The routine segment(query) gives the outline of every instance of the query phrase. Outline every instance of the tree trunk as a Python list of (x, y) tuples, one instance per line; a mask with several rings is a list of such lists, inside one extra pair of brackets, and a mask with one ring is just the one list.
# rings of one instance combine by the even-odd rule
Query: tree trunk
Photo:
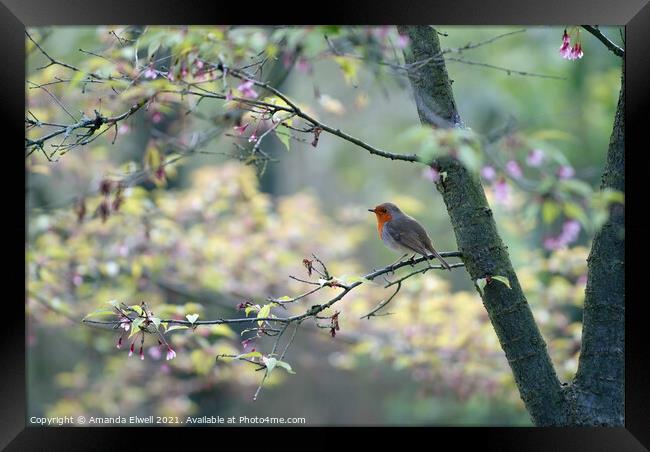
[[(583, 347), (579, 371), (573, 386), (567, 389), (560, 384), (541, 335), (512, 266), (507, 250), (499, 235), (480, 180), (453, 157), (443, 157), (431, 162), (448, 176), (436, 185), (447, 207), (458, 245), (468, 272), (474, 281), (488, 276), (501, 275), (509, 277), (511, 289), (498, 282), (487, 283), (481, 297), (512, 371), (522, 399), (536, 426), (581, 424), (622, 425), (623, 319), (623, 240), (620, 236), (623, 223), (623, 210), (613, 207), (611, 218), (596, 237), (589, 260), (589, 271), (585, 309)], [(400, 26), (397, 31), (410, 37), (411, 50), (404, 53), (421, 123), (437, 127), (464, 127), (453, 97), (453, 92), (441, 52), (437, 31), (430, 26)], [(623, 87), (602, 186), (623, 190), (623, 92)]]
[[(595, 236), (588, 260), (588, 275), (583, 320), (582, 345), (578, 370), (571, 389), (573, 410), (572, 423), (580, 425), (624, 426), (624, 336), (625, 332), (624, 223), (624, 205), (615, 202), (610, 208), (609, 219)], [(607, 161), (600, 189), (612, 189), (623, 192), (625, 183), (624, 168), (625, 161), (624, 146), (624, 70), (618, 104), (608, 151)]]

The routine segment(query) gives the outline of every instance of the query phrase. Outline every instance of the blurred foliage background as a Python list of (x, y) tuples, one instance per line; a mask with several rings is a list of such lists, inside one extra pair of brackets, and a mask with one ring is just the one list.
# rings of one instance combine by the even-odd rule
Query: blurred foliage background
[[(366, 209), (391, 200), (425, 224), (438, 251), (455, 250), (454, 235), (441, 198), (431, 180), (440, 176), (421, 165), (378, 158), (333, 135), (322, 133), (315, 147), (312, 135), (291, 131), (269, 135), (260, 145), (276, 162), (251, 160), (251, 131), (261, 135), (270, 125), (227, 101), (161, 92), (188, 85), (248, 97), (266, 97), (259, 87), (252, 93), (207, 64), (222, 61), (239, 68), (266, 59), (258, 78), (269, 81), (321, 120), (377, 147), (397, 153), (440, 153), (440, 139), (421, 129), (400, 53), (408, 43), (391, 27), (110, 27), (39, 28), (27, 30), (49, 55), (80, 70), (54, 65), (27, 38), (27, 138), (34, 140), (52, 130), (47, 124), (72, 123), (84, 114), (120, 115), (141, 98), (159, 93), (153, 101), (85, 146), (38, 149), (28, 155), (27, 332), (28, 416), (230, 415), (304, 417), (309, 425), (353, 424), (530, 425), (504, 356), (474, 286), (462, 269), (411, 278), (386, 310), (393, 314), (360, 321), (360, 317), (393, 291), (378, 284), (365, 284), (337, 304), (341, 329), (335, 337), (306, 321), (286, 357), (296, 374), (274, 371), (257, 401), (251, 399), (261, 375), (245, 362), (215, 362), (215, 355), (244, 352), (242, 329), (223, 325), (168, 333), (177, 358), (165, 361), (153, 339), (147, 342), (144, 361), (115, 348), (119, 333), (80, 325), (79, 320), (113, 298), (133, 305), (145, 300), (157, 316), (180, 319), (195, 312), (203, 319), (242, 317), (236, 305), (248, 301), (263, 305), (267, 297), (293, 296), (305, 291), (305, 285), (287, 276), (307, 277), (301, 259), (317, 254), (336, 277), (360, 276), (397, 259), (377, 238), (375, 219)], [(577, 367), (588, 250), (595, 230), (602, 222), (609, 202), (623, 202), (618, 193), (598, 194), (620, 83), (620, 61), (591, 35), (568, 26), (572, 40), (580, 40), (585, 56), (572, 62), (559, 56), (563, 27), (456, 27), (438, 27), (459, 111), (485, 150), (466, 158), (481, 174), (500, 231), (561, 379), (570, 381)], [(309, 297), (289, 311), (300, 313), (330, 292)], [(622, 47), (620, 28), (604, 27), (603, 32)], [(259, 337), (251, 345), (267, 354), (271, 340)], [(501, 36), (493, 41), (462, 51), (462, 47)]]

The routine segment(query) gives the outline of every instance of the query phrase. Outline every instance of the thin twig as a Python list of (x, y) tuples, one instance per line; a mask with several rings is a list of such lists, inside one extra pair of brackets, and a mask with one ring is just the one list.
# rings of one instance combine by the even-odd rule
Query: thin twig
[(599, 40), (611, 51), (617, 56), (624, 59), (625, 51), (610, 40), (601, 32), (597, 26), (585, 25), (581, 25), (584, 29), (593, 35)]
[(384, 301), (380, 303), (368, 313), (365, 315), (361, 317), (361, 319), (366, 318), (369, 320), (371, 317), (379, 315), (375, 313), (377, 313), (377, 312), (389, 303), (390, 303), (400, 290), (401, 288), (402, 281), (398, 281), (396, 289), (390, 297)]

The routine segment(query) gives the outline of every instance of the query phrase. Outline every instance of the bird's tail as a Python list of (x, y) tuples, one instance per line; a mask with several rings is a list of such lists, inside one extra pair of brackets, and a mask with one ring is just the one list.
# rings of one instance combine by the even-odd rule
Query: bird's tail
[(440, 261), (442, 266), (446, 269), (451, 271), (451, 267), (450, 266), (440, 255), (435, 249), (431, 248), (431, 250), (430, 250), (435, 257)]

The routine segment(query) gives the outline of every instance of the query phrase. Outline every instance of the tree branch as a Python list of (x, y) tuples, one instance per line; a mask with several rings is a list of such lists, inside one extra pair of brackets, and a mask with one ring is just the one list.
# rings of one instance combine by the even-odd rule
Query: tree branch
[(617, 56), (623, 59), (625, 55), (625, 51), (610, 40), (599, 30), (597, 26), (585, 25), (581, 25), (584, 29), (593, 35), (599, 40), (612, 52)]
[[(463, 127), (464, 125), (457, 109), (445, 63), (435, 61), (442, 53), (437, 33), (432, 27), (424, 26), (417, 27), (411, 26), (398, 26), (398, 33), (407, 35), (410, 39), (410, 51), (405, 50), (405, 58), (407, 65), (411, 65), (409, 73), (418, 112), (421, 122), (443, 128), (454, 127)], [(420, 64), (421, 61), (427, 61), (427, 64)]]
[[(354, 289), (364, 283), (363, 280), (372, 281), (378, 277), (408, 266), (413, 266), (427, 261), (428, 267), (408, 274), (399, 281), (400, 283), (411, 277), (425, 272), (431, 269), (445, 269), (441, 266), (429, 265), (428, 260), (436, 259), (433, 255), (399, 262), (371, 272), (363, 276), (363, 279), (350, 284), (346, 284), (329, 275), (326, 270), (325, 274), (329, 279), (317, 288), (290, 300), (281, 301), (273, 299), (268, 301), (280, 305), (284, 303), (295, 302), (326, 287), (342, 288), (341, 292), (331, 299), (323, 303), (314, 305), (302, 314), (286, 317), (251, 317), (227, 319), (223, 318), (208, 320), (198, 320), (194, 322), (181, 319), (161, 319), (160, 322), (172, 325), (181, 325), (191, 327), (220, 324), (233, 324), (252, 323), (260, 321), (287, 324), (304, 320), (309, 317), (313, 317), (338, 302)], [(82, 323), (101, 325), (119, 325), (119, 319), (107, 321), (84, 319)], [(461, 252), (440, 252), (441, 257), (462, 257)], [(452, 269), (465, 266), (461, 263), (451, 264)], [(384, 287), (389, 287), (395, 283), (389, 283)], [(310, 281), (303, 281), (310, 284)]]
[[(83, 145), (88, 143), (87, 139), (93, 136), (103, 125), (109, 126), (99, 134), (103, 134), (118, 122), (128, 118), (142, 108), (150, 99), (146, 98), (133, 105), (125, 113), (111, 117), (107, 117), (103, 116), (96, 111), (94, 118), (83, 118), (74, 124), (49, 124), (60, 128), (35, 140), (25, 138), (26, 143), (25, 147), (28, 156), (37, 149), (43, 149), (45, 142), (64, 133), (66, 137), (74, 131), (78, 129), (88, 129), (74, 144), (75, 145)], [(31, 120), (26, 120), (28, 124), (33, 125)], [(49, 157), (51, 158), (58, 149), (58, 147)], [(69, 147), (73, 145), (66, 145)]]

